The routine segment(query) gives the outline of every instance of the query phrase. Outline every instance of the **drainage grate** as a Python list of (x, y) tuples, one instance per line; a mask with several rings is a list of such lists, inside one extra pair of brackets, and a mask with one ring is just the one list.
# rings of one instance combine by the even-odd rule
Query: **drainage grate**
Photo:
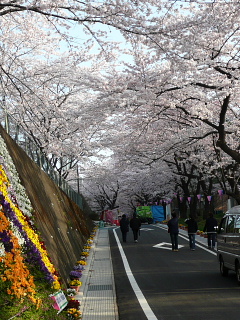
[(108, 290), (112, 290), (113, 288), (114, 287), (110, 284), (111, 285), (90, 285), (88, 289), (90, 291), (97, 291)]

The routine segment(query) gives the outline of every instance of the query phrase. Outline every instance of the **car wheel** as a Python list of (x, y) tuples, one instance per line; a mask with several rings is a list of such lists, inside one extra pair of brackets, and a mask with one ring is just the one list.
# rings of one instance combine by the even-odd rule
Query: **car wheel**
[(238, 285), (240, 285), (240, 267), (239, 263), (237, 263), (236, 268), (236, 274)]
[(221, 275), (225, 277), (228, 276), (228, 272), (229, 270), (225, 267), (224, 262), (222, 258), (220, 258), (220, 271)]

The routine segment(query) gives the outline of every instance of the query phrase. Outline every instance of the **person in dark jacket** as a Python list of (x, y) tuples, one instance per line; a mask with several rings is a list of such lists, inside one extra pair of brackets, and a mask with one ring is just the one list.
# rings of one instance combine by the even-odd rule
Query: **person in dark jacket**
[(186, 225), (187, 223), (188, 229), (189, 242), (190, 248), (191, 250), (195, 250), (195, 236), (198, 229), (198, 225), (194, 217), (192, 216), (190, 216), (189, 219), (185, 220)]
[(172, 213), (172, 217), (168, 222), (168, 232), (169, 230), (172, 246), (172, 251), (178, 251), (178, 239), (179, 229), (178, 218), (176, 212), (173, 211)]
[(122, 238), (123, 242), (126, 242), (127, 238), (127, 234), (129, 231), (129, 220), (127, 218), (126, 214), (123, 214), (121, 219), (120, 222), (120, 229), (122, 234)]
[(131, 220), (130, 221), (130, 226), (133, 232), (134, 242), (138, 242), (138, 237), (139, 231), (141, 227), (141, 220), (135, 215), (137, 214), (133, 214), (133, 216)]
[(218, 224), (216, 219), (214, 218), (212, 213), (209, 213), (209, 217), (206, 220), (206, 222), (203, 231), (206, 232), (207, 232), (208, 238), (208, 248), (210, 249), (214, 249), (215, 247), (216, 238), (217, 228)]

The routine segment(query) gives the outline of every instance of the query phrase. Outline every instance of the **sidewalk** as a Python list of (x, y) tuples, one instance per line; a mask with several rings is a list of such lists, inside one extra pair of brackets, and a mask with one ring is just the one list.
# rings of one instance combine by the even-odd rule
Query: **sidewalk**
[[(81, 303), (82, 320), (119, 320), (117, 306), (113, 271), (109, 240), (109, 235), (108, 233), (109, 227), (105, 227), (103, 228), (98, 228), (93, 243), (87, 262), (88, 263), (84, 271), (81, 279), (82, 283), (81, 291), (74, 297), (79, 300)], [(196, 235), (196, 242), (207, 247), (207, 239)], [(188, 232), (179, 228), (179, 233), (188, 237)], [(168, 227), (161, 224), (157, 227)]]
[(116, 297), (111, 255), (109, 241), (108, 226), (103, 228), (98, 228), (94, 239), (93, 240), (93, 245), (90, 251), (90, 254), (87, 260), (87, 266), (86, 266), (81, 279), (82, 283), (81, 292), (79, 292), (75, 298), (81, 301), (82, 320), (118, 320), (118, 311), (116, 301)]

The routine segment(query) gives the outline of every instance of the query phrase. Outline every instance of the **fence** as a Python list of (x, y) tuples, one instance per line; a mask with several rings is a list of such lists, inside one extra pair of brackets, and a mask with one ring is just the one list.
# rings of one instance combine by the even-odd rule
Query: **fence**
[(11, 137), (27, 154), (44, 172), (48, 174), (48, 175), (69, 197), (71, 199), (83, 210), (91, 211), (86, 202), (83, 196), (75, 191), (60, 175), (52, 166), (44, 154), (31, 138), (27, 134), (14, 120), (11, 116), (0, 109), (1, 124), (6, 131)]

